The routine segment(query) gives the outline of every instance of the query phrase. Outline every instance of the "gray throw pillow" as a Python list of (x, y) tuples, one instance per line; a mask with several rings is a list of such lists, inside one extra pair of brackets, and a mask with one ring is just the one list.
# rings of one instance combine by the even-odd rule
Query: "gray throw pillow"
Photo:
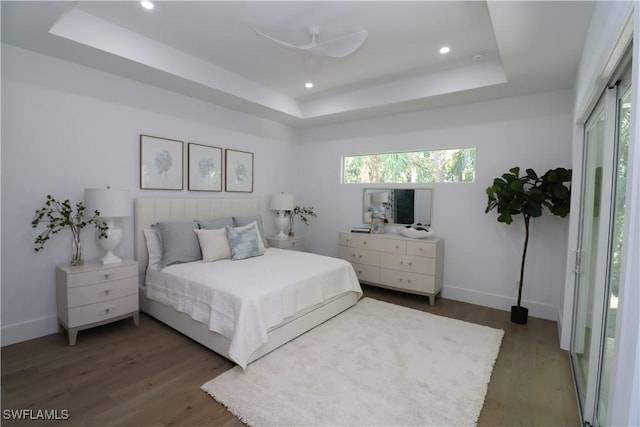
[(234, 221), (232, 217), (225, 217), (223, 218), (214, 219), (206, 220), (198, 220), (199, 228), (204, 229), (220, 229), (224, 228), (228, 226), (230, 227), (234, 227)]
[(264, 230), (261, 215), (256, 215), (254, 216), (233, 217), (235, 222), (235, 226), (239, 227), (247, 225), (255, 221), (257, 222), (259, 234), (265, 248), (269, 247)]
[(252, 227), (245, 230), (239, 231), (231, 227), (226, 227), (226, 231), (229, 244), (231, 250), (232, 260), (241, 260), (262, 255), (258, 246), (258, 238), (255, 227)]
[(162, 245), (162, 256), (160, 264), (160, 269), (173, 264), (189, 262), (201, 260), (202, 256), (198, 239), (194, 231), (197, 225), (194, 221), (168, 221), (166, 222), (159, 222), (154, 225), (158, 232)]

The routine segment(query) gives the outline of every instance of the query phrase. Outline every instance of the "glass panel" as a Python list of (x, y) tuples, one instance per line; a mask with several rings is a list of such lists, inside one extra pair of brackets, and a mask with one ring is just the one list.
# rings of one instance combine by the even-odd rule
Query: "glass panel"
[(610, 383), (611, 367), (615, 342), (616, 320), (622, 255), (624, 238), (623, 234), (625, 215), (625, 202), (628, 156), (629, 136), (631, 113), (631, 89), (629, 86), (623, 94), (618, 103), (618, 150), (616, 166), (616, 175), (614, 209), (610, 254), (610, 271), (608, 287), (609, 291), (605, 325), (605, 343), (603, 353), (600, 388), (598, 400), (598, 420), (600, 425), (605, 425), (607, 412)]
[(584, 170), (582, 202), (583, 210), (581, 219), (580, 238), (581, 253), (577, 281), (577, 300), (572, 345), (572, 351), (575, 361), (579, 396), (584, 407), (588, 379), (592, 330), (596, 268), (596, 264), (598, 245), (598, 231), (600, 224), (600, 200), (602, 192), (603, 151), (604, 143), (605, 119), (605, 111), (602, 102), (587, 123), (586, 142), (586, 153), (584, 163)]
[(342, 182), (346, 184), (357, 183), (420, 183), (443, 182), (473, 182), (475, 178), (475, 168), (476, 148), (458, 148), (454, 149), (410, 152), (385, 153), (343, 157)]

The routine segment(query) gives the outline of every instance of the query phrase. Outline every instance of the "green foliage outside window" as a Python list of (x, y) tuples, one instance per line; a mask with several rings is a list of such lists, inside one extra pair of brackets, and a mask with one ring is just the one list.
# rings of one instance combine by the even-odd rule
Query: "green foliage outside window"
[(423, 183), (446, 182), (473, 182), (475, 178), (475, 167), (476, 149), (470, 147), (456, 149), (375, 154), (352, 156), (344, 156), (343, 161), (343, 183)]

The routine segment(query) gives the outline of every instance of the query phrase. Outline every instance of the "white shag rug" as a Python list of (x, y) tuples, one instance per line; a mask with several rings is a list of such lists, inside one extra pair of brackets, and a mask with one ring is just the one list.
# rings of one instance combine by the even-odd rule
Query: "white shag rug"
[(364, 298), (351, 308), (249, 365), (245, 372), (238, 365), (200, 387), (245, 423), (254, 426), (463, 426), (475, 425), (482, 409), (493, 366), (498, 354), (504, 331), (435, 315), (368, 298)]

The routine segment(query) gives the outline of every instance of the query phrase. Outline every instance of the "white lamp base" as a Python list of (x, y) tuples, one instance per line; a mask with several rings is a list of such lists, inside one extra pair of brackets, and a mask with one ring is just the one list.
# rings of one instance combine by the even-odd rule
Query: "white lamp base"
[(118, 263), (122, 262), (122, 259), (114, 254), (112, 251), (108, 251), (107, 254), (98, 261), (102, 264), (111, 264)]
[[(113, 219), (104, 218), (109, 228), (106, 232), (107, 238), (98, 238), (98, 245), (107, 253), (98, 261), (102, 264), (112, 264), (122, 262), (121, 258), (115, 255), (113, 251), (118, 247), (122, 240), (123, 234), (123, 230), (120, 228), (115, 228), (115, 223)], [(97, 236), (99, 236), (99, 231), (97, 231)]]
[(284, 231), (287, 226), (289, 222), (288, 218), (284, 216), (284, 213), (281, 214), (283, 215), (279, 215), (274, 218), (275, 225), (278, 232), (274, 237), (277, 238), (284, 239), (282, 238), (287, 238), (287, 236), (284, 232)]

